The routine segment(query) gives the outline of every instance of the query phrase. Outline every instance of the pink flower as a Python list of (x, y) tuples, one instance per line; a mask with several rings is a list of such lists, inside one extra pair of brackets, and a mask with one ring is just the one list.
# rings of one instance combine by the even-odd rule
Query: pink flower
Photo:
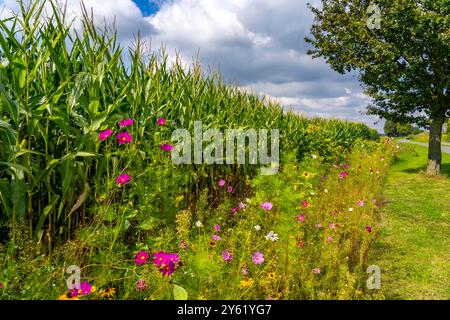
[(348, 169), (349, 167), (349, 165), (347, 164), (341, 164), (341, 167), (345, 168), (343, 169)]
[(260, 252), (255, 252), (252, 256), (252, 260), (254, 264), (259, 265), (263, 263), (264, 261), (264, 255)]
[(231, 211), (232, 214), (236, 214), (239, 210), (239, 208), (235, 207), (236, 208), (232, 208)]
[(92, 286), (89, 282), (85, 281), (86, 282), (81, 283), (79, 291), (78, 291), (80, 295), (86, 295), (90, 294), (92, 290)]
[(120, 145), (122, 145), (126, 143), (131, 143), (132, 141), (132, 137), (130, 133), (126, 132), (121, 132), (117, 134), (117, 139)]
[(328, 236), (327, 238), (327, 242), (330, 243), (334, 240), (333, 239), (332, 236)]
[(373, 198), (372, 201), (373, 204), (376, 204), (377, 203), (377, 199), (375, 198)]
[(158, 267), (160, 272), (165, 276), (170, 276), (176, 269), (176, 267), (180, 260), (178, 254), (174, 253), (167, 253), (163, 251), (161, 251), (154, 254), (153, 263)]
[(217, 242), (221, 240), (221, 237), (217, 235), (213, 234), (211, 238), (212, 238), (212, 240)]
[(4, 289), (4, 284), (0, 282), (0, 289)]
[(158, 126), (164, 126), (166, 123), (166, 119), (164, 118), (159, 118), (157, 121)]
[(119, 122), (119, 125), (121, 128), (133, 125), (134, 122), (133, 119), (125, 119), (127, 120), (123, 120)]
[(310, 203), (306, 200), (302, 202), (302, 207), (304, 208), (308, 208), (310, 205)]
[(364, 201), (360, 200), (360, 202), (359, 200), (357, 204), (359, 205), (357, 206), (364, 207)]
[(127, 183), (131, 180), (131, 178), (128, 174), (124, 173), (120, 175), (116, 178), (116, 185), (119, 187)]
[(137, 253), (135, 259), (135, 263), (139, 265), (140, 266), (145, 263), (147, 263), (149, 258), (149, 254), (145, 251), (141, 251)]
[(271, 210), (273, 206), (271, 202), (262, 202), (261, 204), (261, 208), (266, 211), (270, 211)]
[(304, 223), (306, 219), (304, 214), (301, 214), (297, 216), (297, 219), (298, 221), (303, 223), (303, 221)]
[(145, 281), (146, 280), (141, 279), (136, 282), (136, 286), (135, 287), (137, 291), (141, 291), (141, 292), (146, 290), (147, 289), (147, 285)]
[(246, 206), (241, 200), (241, 203), (240, 201), (238, 205), (239, 209), (245, 209), (246, 207)]
[(169, 152), (169, 151), (173, 150), (174, 147), (172, 145), (168, 144), (163, 144), (159, 146), (161, 147), (160, 148), (161, 150)]
[(181, 245), (184, 250), (186, 250), (187, 249), (187, 245), (185, 241), (183, 240), (181, 240)]
[(225, 180), (221, 179), (218, 181), (218, 185), (221, 187), (223, 187), (225, 184)]
[(336, 227), (335, 223), (332, 223), (329, 225), (330, 229), (336, 229)]
[(341, 179), (343, 179), (347, 177), (348, 176), (348, 172), (345, 171), (341, 173), (339, 177)]
[(226, 262), (228, 262), (232, 260), (232, 256), (230, 252), (231, 251), (225, 250), (222, 253), (222, 259)]
[(234, 192), (232, 191), (234, 190), (232, 186), (228, 186), (227, 188), (227, 192), (230, 193)]
[(113, 131), (112, 130), (108, 128), (107, 130), (106, 128), (106, 130), (99, 133), (99, 139), (102, 141), (106, 140), (109, 137), (113, 134)]
[(316, 228), (321, 229), (322, 228), (322, 224), (320, 223), (318, 224), (316, 224)]
[(248, 269), (247, 265), (244, 264), (241, 269), (242, 276), (243, 275), (245, 276), (248, 275)]
[(221, 228), (220, 225), (216, 224), (214, 224), (214, 229), (218, 232), (220, 232)]
[(372, 231), (372, 227), (370, 226), (366, 226), (366, 228), (365, 228), (368, 233), (371, 233)]
[(320, 274), (321, 272), (320, 268), (314, 268), (313, 271), (314, 274)]

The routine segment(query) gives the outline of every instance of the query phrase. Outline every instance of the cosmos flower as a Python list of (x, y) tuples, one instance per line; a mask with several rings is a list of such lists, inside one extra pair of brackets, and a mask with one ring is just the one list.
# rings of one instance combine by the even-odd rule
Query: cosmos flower
[(339, 177), (341, 179), (343, 179), (347, 177), (348, 176), (348, 172), (344, 171), (343, 173), (342, 171)]
[(237, 207), (233, 208), (232, 207), (231, 212), (232, 214), (236, 214), (239, 210), (239, 208)]
[(357, 206), (364, 207), (364, 201), (360, 200), (360, 202), (359, 200), (357, 204), (359, 205)]
[(278, 235), (275, 233), (273, 232), (275, 231), (270, 231), (265, 237), (266, 240), (269, 240), (273, 242), (278, 241), (279, 239)]
[(225, 184), (226, 183), (225, 180), (221, 179), (218, 181), (218, 185), (221, 187), (223, 187)]
[(157, 121), (158, 126), (164, 126), (166, 123), (166, 119), (164, 118), (159, 118)]
[(370, 226), (366, 226), (365, 228), (368, 233), (371, 233), (372, 231), (372, 227)]
[(125, 119), (127, 120), (123, 120), (119, 122), (119, 125), (121, 128), (133, 125), (134, 122), (133, 119)]
[(203, 225), (201, 221), (199, 219), (195, 224), (196, 227), (199, 228), (203, 227)]
[(232, 186), (228, 186), (227, 188), (227, 192), (230, 193), (231, 193), (235, 190), (234, 189)]
[(107, 130), (106, 128), (106, 130), (99, 133), (99, 139), (102, 141), (106, 140), (109, 137), (113, 134), (113, 131), (112, 130), (108, 128)]
[(305, 199), (302, 203), (302, 207), (304, 208), (308, 208), (310, 205), (310, 203), (306, 200)]
[(313, 271), (314, 274), (320, 274), (321, 272), (320, 268), (314, 268)]
[(246, 205), (241, 201), (240, 203), (239, 201), (238, 208), (244, 210), (246, 207)]
[(212, 240), (217, 242), (221, 240), (221, 237), (217, 235), (213, 234), (211, 238)]
[(330, 243), (334, 240), (333, 239), (332, 236), (328, 236), (327, 238), (327, 242)]
[(182, 241), (180, 242), (183, 249), (186, 250), (187, 249), (187, 245), (185, 241), (184, 240), (180, 240)]
[(264, 261), (264, 255), (260, 252), (255, 252), (252, 256), (252, 260), (254, 264), (259, 265), (263, 263)]
[(297, 216), (297, 219), (298, 221), (303, 223), (304, 221), (305, 223), (306, 218), (304, 214), (301, 214)]
[(168, 144), (162, 144), (161, 146), (160, 144), (160, 149), (167, 152), (172, 151), (174, 147), (172, 145)]
[(116, 178), (116, 185), (119, 187), (127, 183), (131, 180), (131, 178), (128, 174), (124, 173), (120, 175)]
[(271, 210), (273, 206), (271, 202), (262, 202), (261, 204), (261, 208), (266, 211), (270, 211)]
[(226, 262), (228, 262), (232, 260), (232, 256), (229, 250), (225, 250), (221, 253), (223, 254), (221, 255), (223, 260)]
[(126, 143), (131, 143), (132, 141), (132, 137), (130, 133), (126, 132), (121, 132), (117, 134), (117, 139), (120, 145), (122, 145)]
[(216, 224), (214, 224), (214, 229), (218, 232), (220, 232), (221, 228), (220, 225)]
[(89, 282), (85, 281), (81, 283), (80, 288), (78, 291), (79, 295), (87, 295), (94, 291), (93, 288), (93, 287)]
[(336, 224), (334, 223), (332, 223), (329, 225), (330, 229), (336, 229)]
[(141, 292), (146, 290), (147, 289), (147, 285), (145, 281), (146, 280), (141, 279), (137, 281), (135, 286), (136, 290)]
[(149, 256), (148, 252), (144, 251), (139, 251), (136, 255), (135, 259), (135, 263), (139, 265), (140, 267), (143, 264), (148, 262)]

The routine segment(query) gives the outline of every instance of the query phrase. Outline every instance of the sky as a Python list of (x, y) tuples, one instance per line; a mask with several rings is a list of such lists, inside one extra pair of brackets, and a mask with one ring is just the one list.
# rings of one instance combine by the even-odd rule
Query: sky
[[(383, 124), (377, 117), (364, 115), (365, 109), (371, 99), (364, 95), (356, 74), (341, 75), (332, 70), (322, 59), (313, 59), (306, 54), (309, 46), (304, 40), (313, 22), (313, 17), (306, 4), (307, 0), (161, 0), (82, 0), (88, 9), (92, 6), (96, 21), (111, 23), (115, 20), (119, 38), (123, 45), (130, 45), (138, 31), (146, 42), (156, 51), (164, 43), (170, 56), (174, 57), (176, 50), (180, 52), (184, 61), (189, 64), (197, 55), (204, 66), (218, 68), (228, 81), (254, 93), (263, 94), (280, 102), (286, 108), (311, 117), (315, 116), (346, 119), (365, 123), (381, 132)], [(17, 9), (16, 0), (0, 0), (0, 17), (7, 15), (10, 10)], [(69, 15), (80, 16), (79, 0), (67, 0)], [(319, 0), (308, 0), (313, 4), (319, 4)]]

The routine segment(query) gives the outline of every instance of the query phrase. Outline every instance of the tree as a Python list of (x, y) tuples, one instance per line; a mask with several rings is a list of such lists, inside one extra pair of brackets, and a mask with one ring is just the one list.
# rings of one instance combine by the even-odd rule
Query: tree
[(378, 0), (377, 4), (381, 14), (379, 26), (368, 23), (377, 18), (373, 15), (376, 10), (364, 0), (322, 0), (322, 8), (317, 8), (309, 5), (316, 18), (311, 30), (312, 37), (305, 40), (313, 45), (314, 49), (307, 52), (315, 58), (323, 57), (334, 70), (342, 74), (357, 70), (366, 94), (373, 98), (373, 102), (368, 108), (368, 113), (397, 122), (415, 123), (421, 127), (430, 127), (430, 134), (427, 173), (431, 175), (439, 174), (441, 167), (441, 142), (443, 126), (446, 117), (450, 117), (450, 0)]
[(397, 136), (397, 125), (394, 121), (390, 120), (387, 120), (385, 124), (384, 129), (385, 134), (389, 136), (389, 137), (393, 137)]

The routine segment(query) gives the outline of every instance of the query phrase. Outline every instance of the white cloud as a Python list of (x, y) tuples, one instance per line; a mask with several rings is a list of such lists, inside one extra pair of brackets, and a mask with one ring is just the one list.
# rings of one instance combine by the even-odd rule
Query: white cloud
[[(307, 1), (291, 0), (264, 1), (252, 0), (173, 0), (161, 2), (160, 11), (149, 17), (143, 17), (138, 7), (130, 0), (82, 0), (87, 8), (93, 7), (95, 18), (98, 23), (102, 23), (105, 16), (107, 23), (112, 23), (115, 17), (119, 36), (123, 44), (128, 45), (139, 29), (144, 40), (152, 44), (153, 49), (158, 49), (161, 44), (165, 45), (171, 58), (178, 49), (185, 61), (190, 61), (200, 49), (200, 58), (203, 64), (218, 67), (230, 82), (237, 83), (243, 88), (266, 94), (295, 109), (311, 116), (339, 117), (373, 124), (375, 118), (360, 114), (371, 100), (362, 93), (360, 85), (354, 75), (343, 76), (332, 71), (322, 59), (312, 60), (306, 53), (308, 46), (304, 40), (313, 21), (312, 15), (306, 5)], [(78, 0), (68, 0), (68, 9), (72, 16), (81, 14)], [(15, 0), (2, 0), (8, 6), (15, 6)], [(319, 4), (317, 0), (312, 3)]]

